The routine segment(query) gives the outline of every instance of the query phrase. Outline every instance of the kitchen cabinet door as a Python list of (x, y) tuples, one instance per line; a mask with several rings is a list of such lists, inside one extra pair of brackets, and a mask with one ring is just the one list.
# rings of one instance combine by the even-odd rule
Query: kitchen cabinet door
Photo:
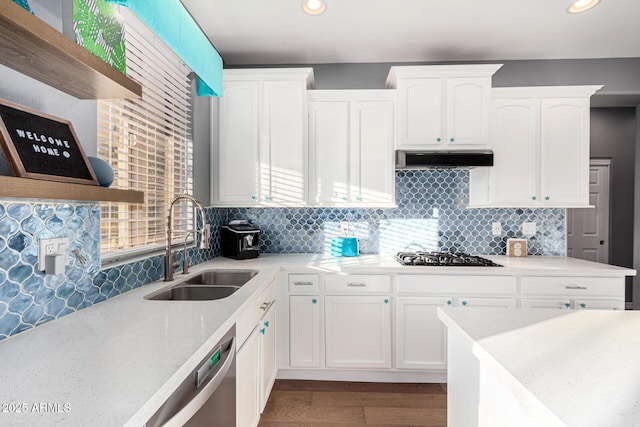
[(310, 153), (311, 199), (311, 203), (329, 206), (349, 202), (349, 151), (350, 143), (349, 120), (349, 101), (331, 100), (333, 101), (310, 101), (309, 106), (309, 141)]
[(289, 305), (289, 347), (290, 355), (289, 359), (291, 367), (314, 368), (321, 367), (320, 352), (320, 298), (317, 296), (305, 296), (290, 296)]
[(260, 146), (260, 157), (261, 199), (267, 204), (304, 204), (306, 197), (306, 100), (305, 96), (306, 88), (304, 81), (286, 81), (266, 81), (262, 82), (263, 87)]
[(396, 349), (396, 368), (413, 369), (436, 369), (441, 370), (446, 368), (446, 328), (437, 316), (437, 308), (452, 305), (452, 297), (398, 297), (396, 301), (396, 325), (395, 329)]
[(350, 199), (358, 204), (373, 206), (393, 205), (395, 201), (395, 180), (393, 143), (394, 127), (394, 104), (390, 101), (360, 101), (351, 103), (351, 132)]
[(446, 106), (446, 135), (444, 135), (446, 145), (450, 146), (461, 145), (474, 145), (489, 146), (489, 121), (491, 94), (491, 83), (489, 78), (448, 78), (446, 85), (447, 89)]
[(391, 339), (390, 296), (326, 296), (325, 301), (325, 329), (326, 351), (326, 367), (331, 368), (391, 368)]
[(219, 116), (218, 179), (212, 184), (218, 188), (214, 198), (217, 202), (226, 203), (237, 203), (243, 206), (252, 205), (258, 203), (260, 176), (257, 172), (259, 167), (259, 83), (252, 81), (224, 82), (224, 96), (219, 99)]
[(582, 98), (541, 99), (541, 133), (540, 144), (541, 170), (540, 174), (541, 200), (543, 204), (554, 204), (558, 201), (565, 205), (589, 206), (589, 181), (588, 177), (589, 169), (589, 100)]
[(310, 177), (311, 186), (310, 202), (316, 205), (327, 206), (367, 206), (372, 207), (395, 206), (394, 136), (394, 125), (395, 95), (392, 91), (382, 90), (314, 91), (309, 94), (309, 121)]
[(440, 78), (408, 78), (399, 80), (397, 85), (398, 97), (397, 135), (396, 148), (438, 147), (445, 144), (444, 117), (444, 80)]
[(260, 336), (259, 330), (257, 326), (237, 352), (236, 363), (237, 368), (236, 381), (236, 394), (237, 398), (236, 411), (237, 427), (254, 427), (258, 425), (260, 412), (259, 411), (259, 395), (258, 391), (259, 387), (259, 359)]
[(277, 371), (276, 338), (276, 307), (274, 302), (265, 314), (258, 325), (259, 335), (259, 343), (260, 347), (259, 354), (260, 360), (259, 367), (259, 404), (260, 414), (264, 409), (274, 383)]
[(495, 99), (492, 104), (493, 114), (492, 121), (493, 125), (491, 142), (494, 153), (494, 165), (490, 170), (490, 185), (491, 201), (498, 203), (527, 205), (538, 198), (539, 190), (539, 162), (538, 137), (539, 133), (538, 102), (533, 99)]

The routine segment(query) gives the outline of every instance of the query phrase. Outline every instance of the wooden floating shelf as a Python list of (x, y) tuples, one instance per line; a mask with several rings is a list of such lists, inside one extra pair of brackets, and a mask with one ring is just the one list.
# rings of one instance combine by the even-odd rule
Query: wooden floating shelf
[(0, 62), (6, 66), (80, 99), (138, 98), (142, 96), (141, 86), (62, 34), (58, 31), (11, 0), (0, 0)]
[(117, 202), (144, 203), (144, 192), (129, 190), (114, 189), (91, 185), (76, 184), (6, 176), (0, 176), (0, 198), (7, 197), (14, 198), (37, 199), (46, 199), (76, 201), (94, 201)]

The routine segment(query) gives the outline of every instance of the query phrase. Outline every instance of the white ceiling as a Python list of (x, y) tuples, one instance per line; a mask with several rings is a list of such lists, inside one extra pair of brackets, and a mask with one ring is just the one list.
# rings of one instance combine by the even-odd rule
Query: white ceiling
[(318, 16), (308, 16), (302, 10), (302, 0), (181, 0), (208, 36), (228, 65), (388, 62), (474, 61), (489, 60), (640, 57), (640, 0), (602, 0), (594, 9), (574, 16), (566, 12), (571, 0), (326, 0), (327, 12)]

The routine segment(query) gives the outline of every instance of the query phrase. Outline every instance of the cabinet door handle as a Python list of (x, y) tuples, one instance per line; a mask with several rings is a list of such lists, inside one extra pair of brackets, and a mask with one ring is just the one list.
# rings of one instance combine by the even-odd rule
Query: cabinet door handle
[(576, 285), (568, 285), (564, 287), (569, 290), (587, 290), (587, 287)]
[(450, 140), (450, 142), (455, 142), (455, 138), (451, 137)]
[(436, 139), (437, 142), (441, 142), (441, 138), (439, 137), (437, 138)]
[(586, 309), (586, 303), (581, 303), (579, 304), (580, 308), (584, 309), (585, 307)]
[(267, 327), (268, 329), (269, 325), (269, 321), (265, 321), (264, 323), (265, 327)]
[(452, 305), (452, 301), (451, 300), (447, 300), (446, 303), (448, 305)]
[(568, 302), (567, 302), (563, 304), (565, 308), (570, 308), (570, 305), (572, 305)]
[(266, 331), (266, 328), (261, 328), (260, 330), (261, 334), (262, 334), (264, 335)]
[(315, 299), (312, 299), (312, 303), (315, 304), (317, 303), (317, 299), (313, 298)]
[(293, 282), (293, 285), (296, 286), (312, 286), (315, 284), (312, 282), (308, 281), (306, 282)]
[(366, 284), (364, 283), (347, 283), (347, 286), (352, 287), (366, 287)]
[(263, 303), (262, 303), (260, 307), (261, 310), (267, 311), (270, 307), (275, 301), (268, 301)]
[(384, 303), (387, 304), (389, 303), (389, 299), (384, 299)]
[(550, 196), (545, 196), (545, 200), (548, 200), (546, 201), (550, 200)]
[(462, 305), (464, 306), (468, 305), (468, 302), (466, 301), (462, 301)]
[(535, 201), (537, 198), (536, 196), (532, 196), (531, 199)]

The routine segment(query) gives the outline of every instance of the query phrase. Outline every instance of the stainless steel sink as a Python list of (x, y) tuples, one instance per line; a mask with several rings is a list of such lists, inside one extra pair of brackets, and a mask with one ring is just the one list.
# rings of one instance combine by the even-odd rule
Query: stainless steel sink
[(171, 287), (149, 295), (144, 298), (151, 300), (170, 300), (193, 301), (214, 300), (226, 298), (238, 290), (241, 286), (217, 286), (195, 285), (176, 285)]
[(242, 286), (259, 272), (255, 270), (209, 270), (201, 273), (186, 280), (185, 283), (194, 284), (198, 284), (210, 286)]
[(258, 273), (256, 270), (209, 270), (189, 278), (184, 281), (159, 290), (145, 296), (144, 298), (150, 300), (167, 300), (190, 301), (219, 300), (228, 297), (234, 293)]

